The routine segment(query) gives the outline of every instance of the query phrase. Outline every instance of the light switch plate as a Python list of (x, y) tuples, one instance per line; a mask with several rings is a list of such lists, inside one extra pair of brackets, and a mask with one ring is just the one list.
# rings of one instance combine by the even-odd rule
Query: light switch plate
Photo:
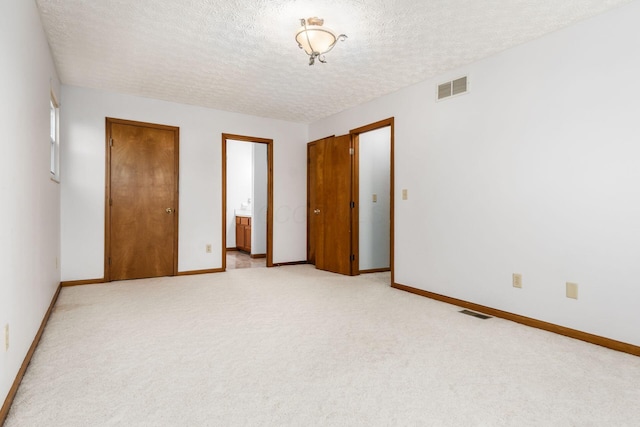
[(402, 200), (407, 200), (408, 198), (408, 191), (407, 189), (403, 189), (402, 192)]
[(512, 278), (512, 283), (513, 287), (518, 288), (522, 288), (522, 275), (517, 273), (513, 273)]
[(567, 298), (578, 299), (578, 283), (566, 282), (566, 296)]

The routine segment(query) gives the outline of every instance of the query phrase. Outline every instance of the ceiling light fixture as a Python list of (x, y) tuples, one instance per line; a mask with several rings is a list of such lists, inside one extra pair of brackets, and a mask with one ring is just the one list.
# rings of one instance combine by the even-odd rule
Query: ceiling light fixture
[(299, 48), (303, 49), (309, 57), (309, 65), (314, 65), (316, 58), (322, 63), (326, 62), (324, 54), (332, 50), (337, 41), (343, 41), (348, 37), (343, 34), (337, 35), (330, 29), (323, 27), (324, 20), (316, 17), (300, 20), (302, 26), (296, 34), (295, 38), (298, 44)]

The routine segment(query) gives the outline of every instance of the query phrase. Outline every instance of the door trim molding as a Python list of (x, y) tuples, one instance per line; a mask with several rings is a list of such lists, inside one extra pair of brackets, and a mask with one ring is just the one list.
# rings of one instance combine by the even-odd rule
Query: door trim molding
[(253, 143), (267, 144), (267, 242), (266, 267), (274, 267), (273, 258), (273, 139), (255, 137), (225, 133), (222, 133), (222, 157), (221, 161), (222, 165), (222, 266), (221, 270), (226, 272), (226, 254), (227, 250), (226, 245), (227, 237), (226, 233), (227, 221), (227, 141), (232, 140)]
[(119, 124), (171, 131), (174, 133), (174, 165), (175, 187), (174, 192), (175, 202), (174, 231), (173, 272), (172, 276), (178, 275), (178, 261), (179, 219), (179, 127), (135, 121), (106, 117), (105, 120), (105, 149), (106, 153), (105, 160), (105, 227), (104, 276), (104, 282), (111, 282), (109, 264), (109, 260), (111, 253), (111, 241), (110, 237), (111, 227), (111, 211), (109, 203), (111, 191), (111, 152), (110, 148), (111, 128), (111, 124)]
[[(354, 147), (354, 162), (356, 166), (352, 168), (354, 174), (352, 178), (353, 187), (352, 191), (353, 199), (356, 203), (356, 209), (359, 209), (359, 184), (357, 173), (359, 168), (358, 158), (359, 140), (359, 134), (386, 127), (390, 127), (390, 257), (389, 261), (391, 276), (391, 283), (394, 284), (394, 263), (395, 221), (394, 217), (395, 207), (395, 187), (394, 180), (395, 174), (394, 167), (395, 163), (394, 158), (394, 140), (395, 136), (394, 121), (394, 117), (390, 117), (364, 126), (353, 129), (349, 132), (352, 136)], [(356, 257), (354, 266), (355, 274), (361, 273), (359, 270), (359, 258), (358, 254), (359, 246), (359, 210), (357, 212), (358, 216), (353, 220), (352, 233), (352, 247)]]

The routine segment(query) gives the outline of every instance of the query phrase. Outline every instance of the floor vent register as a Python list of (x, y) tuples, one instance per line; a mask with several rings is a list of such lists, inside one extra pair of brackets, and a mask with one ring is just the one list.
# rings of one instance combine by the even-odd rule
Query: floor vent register
[(458, 312), (471, 316), (481, 319), (485, 320), (491, 318), (491, 316), (484, 315), (479, 313), (464, 309)]

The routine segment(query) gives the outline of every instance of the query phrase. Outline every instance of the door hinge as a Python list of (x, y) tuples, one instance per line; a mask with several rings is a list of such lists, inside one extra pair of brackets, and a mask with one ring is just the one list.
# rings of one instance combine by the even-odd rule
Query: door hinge
[(112, 147), (113, 145), (113, 140), (111, 137), (109, 140), (109, 146)]
[(355, 261), (355, 254), (351, 254), (350, 259), (351, 261)]
[(111, 197), (109, 200), (109, 206), (112, 206), (113, 203)]
[(111, 265), (111, 257), (109, 257), (108, 260), (108, 264)]
[(352, 209), (355, 208), (355, 203), (356, 202), (352, 201), (350, 202), (350, 206)]
[(352, 148), (349, 148), (349, 153), (350, 155), (354, 155), (354, 148), (350, 147)]

